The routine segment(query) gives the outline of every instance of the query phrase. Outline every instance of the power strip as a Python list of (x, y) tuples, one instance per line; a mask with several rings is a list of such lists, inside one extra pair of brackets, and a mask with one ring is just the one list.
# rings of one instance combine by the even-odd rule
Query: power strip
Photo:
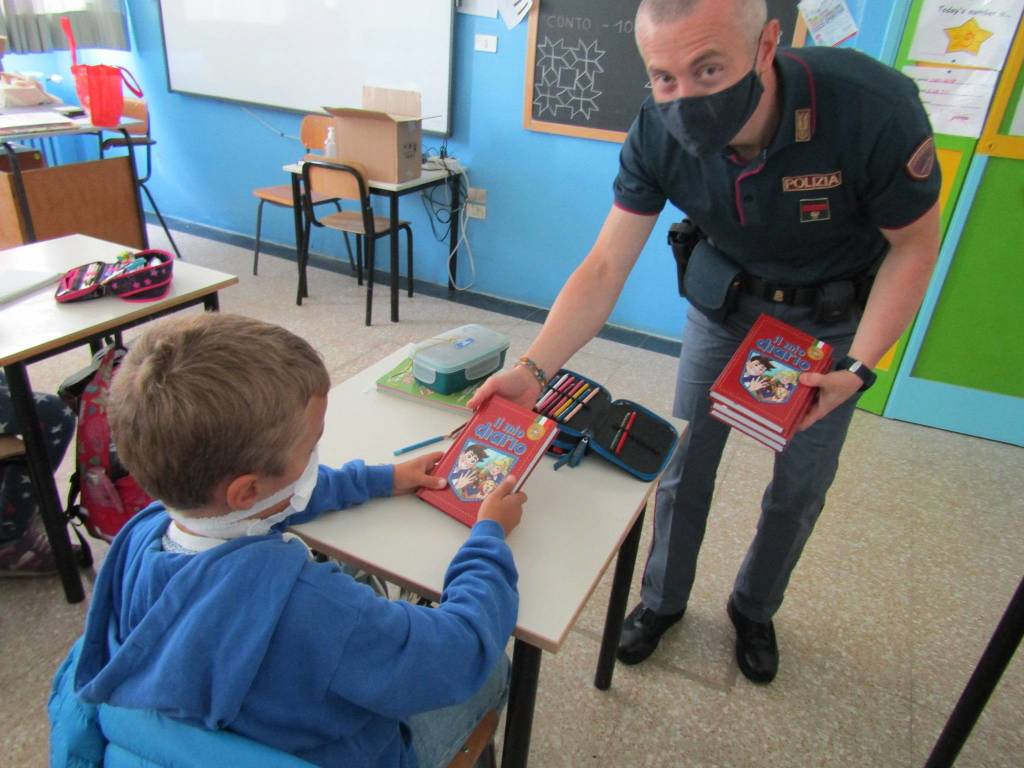
[(449, 156), (444, 158), (438, 157), (431, 157), (423, 162), (422, 167), (425, 170), (447, 170), (454, 173), (460, 173), (463, 169), (457, 158)]

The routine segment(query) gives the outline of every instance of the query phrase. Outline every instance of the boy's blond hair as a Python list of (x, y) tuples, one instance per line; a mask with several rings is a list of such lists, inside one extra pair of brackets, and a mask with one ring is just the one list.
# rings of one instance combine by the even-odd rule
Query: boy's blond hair
[(210, 504), (217, 484), (247, 473), (279, 477), (285, 470), (288, 453), (300, 433), (302, 416), (312, 396), (326, 396), (331, 384), (321, 357), (306, 341), (279, 326), (236, 315), (207, 313), (196, 315), (179, 315), (149, 326), (124, 359), (113, 380), (108, 407), (112, 435), (121, 460), (148, 492), (171, 507), (186, 512)]

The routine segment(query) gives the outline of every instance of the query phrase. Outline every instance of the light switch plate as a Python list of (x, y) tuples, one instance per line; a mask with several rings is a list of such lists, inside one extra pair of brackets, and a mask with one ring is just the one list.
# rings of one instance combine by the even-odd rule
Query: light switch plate
[(497, 36), (488, 34), (475, 34), (474, 43), (474, 47), (476, 51), (496, 53), (497, 49)]

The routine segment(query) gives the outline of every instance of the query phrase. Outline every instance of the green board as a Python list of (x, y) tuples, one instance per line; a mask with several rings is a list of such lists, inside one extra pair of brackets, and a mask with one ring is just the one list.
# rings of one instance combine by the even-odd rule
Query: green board
[(1024, 217), (1021, 213), (1021, 202), (1024, 198), (1024, 161), (991, 157), (977, 192), (937, 305), (912, 373), (916, 377), (1014, 397), (1024, 397), (1024, 344), (1020, 343), (1020, 322), (1024, 301), (1020, 295), (1024, 283), (1024, 261), (1021, 257), (1024, 240)]

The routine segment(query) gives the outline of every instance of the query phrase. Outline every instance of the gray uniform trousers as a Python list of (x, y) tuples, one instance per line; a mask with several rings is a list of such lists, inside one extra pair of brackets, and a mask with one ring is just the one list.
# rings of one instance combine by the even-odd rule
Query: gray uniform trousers
[[(848, 354), (860, 316), (859, 308), (849, 320), (826, 325), (812, 322), (812, 309), (772, 303), (743, 295), (736, 310), (721, 324), (713, 323), (691, 306), (684, 330), (673, 413), (690, 423), (663, 474), (656, 497), (654, 538), (643, 578), (642, 601), (657, 614), (671, 614), (685, 609), (693, 585), (699, 551), (704, 536), (717, 470), (730, 428), (710, 416), (709, 389), (761, 312), (772, 315), (834, 346), (834, 361)], [(768, 622), (780, 607), (791, 574), (820, 513), (838, 466), (838, 459), (856, 403), (856, 395), (807, 430), (796, 435), (782, 453), (776, 455), (772, 480), (763, 494), (759, 526), (734, 584), (733, 597), (739, 611), (751, 620)]]

